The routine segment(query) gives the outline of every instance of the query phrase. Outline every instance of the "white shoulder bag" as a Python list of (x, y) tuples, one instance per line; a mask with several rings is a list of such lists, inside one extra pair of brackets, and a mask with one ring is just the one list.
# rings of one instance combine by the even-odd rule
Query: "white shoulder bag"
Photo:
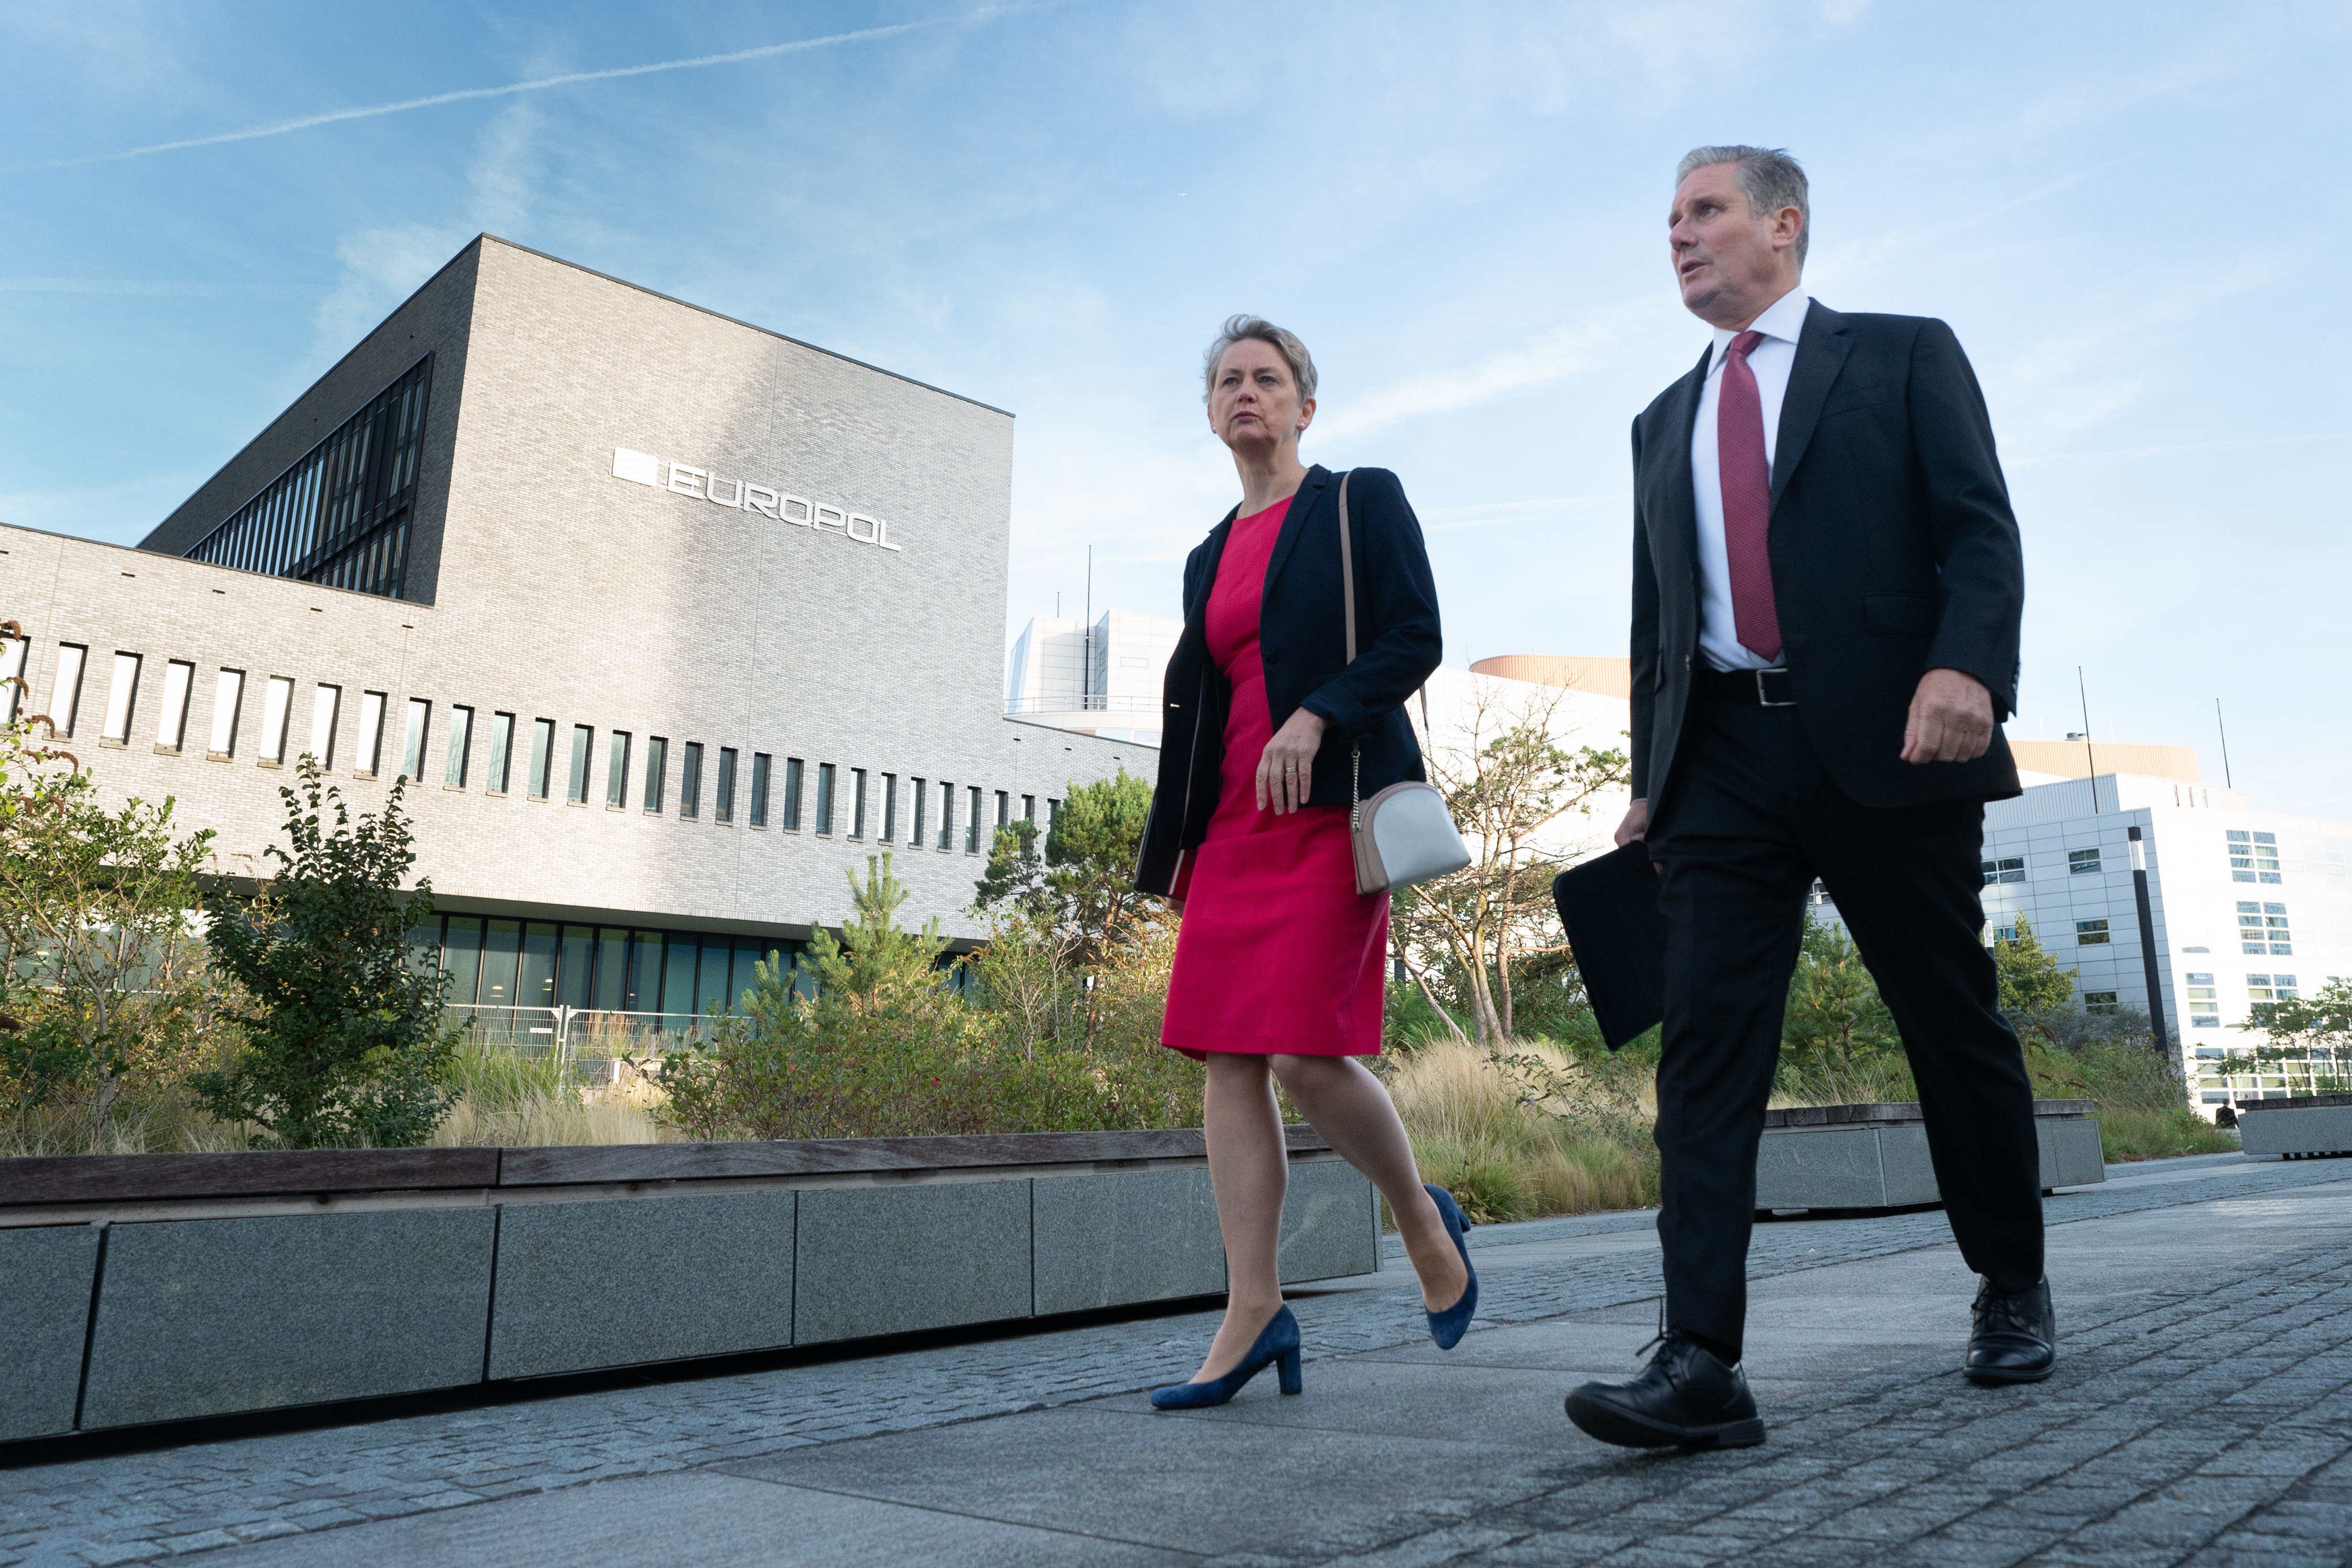
[[(1351, 747), (1351, 799), (1350, 829), (1359, 895), (1396, 889), (1450, 873), (1469, 865), (1472, 856), (1449, 814), (1443, 793), (1428, 782), (1408, 780), (1391, 785), (1366, 800), (1360, 798), (1360, 744)], [(1352, 548), (1348, 505), (1348, 475), (1342, 475), (1338, 497), (1347, 660), (1351, 665), (1358, 654)], [(1425, 727), (1428, 709), (1424, 688), (1423, 699)]]

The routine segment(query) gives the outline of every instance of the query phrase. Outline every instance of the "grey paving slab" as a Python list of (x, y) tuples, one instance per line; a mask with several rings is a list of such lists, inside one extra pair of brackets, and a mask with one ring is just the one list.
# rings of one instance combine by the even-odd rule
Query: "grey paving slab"
[(6, 1349), (0, 1356), (0, 1442), (70, 1431), (74, 1423), (100, 1243), (96, 1228), (77, 1226), (0, 1230), (0, 1323), (6, 1324)]
[(491, 1378), (520, 1377), (789, 1345), (793, 1337), (795, 1192), (781, 1191), (619, 1200), (508, 1205), (500, 1213), (488, 1369)]
[(1225, 1290), (1225, 1262), (1209, 1175), (1204, 1168), (1037, 1177), (1033, 1186), (1034, 1237), (1034, 1310), (1041, 1314), (1087, 1310), (1217, 1292)]
[[(812, 1448), (726, 1467), (732, 1473), (926, 1508), (968, 1510), (1016, 1523), (1043, 1524), (1203, 1552), (1329, 1555), (1374, 1548), (1458, 1517), (1465, 1508), (1514, 1501), (1542, 1488), (1549, 1461), (1504, 1445), (1286, 1427), (1157, 1413), (1138, 1404), (1122, 1412), (1094, 1408), (1045, 1411), (1007, 1422), (972, 1423)], [(1243, 1397), (1282, 1398), (1255, 1385)]]
[(803, 1568), (902, 1568), (910, 1563), (936, 1563), (982, 1567), (1149, 1568), (1199, 1561), (1196, 1556), (1114, 1540), (1007, 1524), (961, 1512), (919, 1509), (707, 1472), (607, 1481), (504, 1503), (415, 1514), (366, 1528), (271, 1542), (205, 1554), (205, 1568), (375, 1568), (385, 1563), (497, 1563), (514, 1568), (629, 1568), (655, 1563), (694, 1563), (699, 1568), (744, 1568), (786, 1562)]
[(86, 1429), (448, 1387), (481, 1380), (491, 1281), (493, 1216), (488, 1208), (347, 1213), (112, 1225), (92, 1331), (81, 1425)]
[(1031, 1310), (1031, 1181), (1019, 1179), (813, 1189), (800, 1194), (793, 1343), (804, 1344), (1023, 1317)]

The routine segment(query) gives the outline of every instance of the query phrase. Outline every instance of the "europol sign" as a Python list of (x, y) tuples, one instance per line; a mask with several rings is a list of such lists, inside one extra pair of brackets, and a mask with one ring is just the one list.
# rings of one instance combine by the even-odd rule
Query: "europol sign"
[[(743, 479), (721, 481), (712, 471), (660, 459), (652, 455), (626, 448), (614, 449), (612, 473), (615, 478), (803, 527), (894, 552), (902, 548), (887, 539), (887, 523), (869, 516), (806, 498)], [(719, 491), (722, 481), (731, 486), (728, 492)]]

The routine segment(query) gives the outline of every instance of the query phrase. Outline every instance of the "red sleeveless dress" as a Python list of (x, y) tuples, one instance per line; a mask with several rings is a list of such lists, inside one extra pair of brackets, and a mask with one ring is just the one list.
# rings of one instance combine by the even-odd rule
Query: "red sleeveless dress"
[(1161, 1043), (1203, 1060), (1207, 1053), (1368, 1055), (1380, 1051), (1389, 909), (1388, 894), (1357, 894), (1347, 807), (1313, 807), (1280, 817), (1255, 807), (1255, 770), (1274, 731), (1258, 642), (1265, 570), (1290, 502), (1286, 500), (1232, 525), (1204, 614), (1207, 649), (1231, 684), (1219, 801), (1203, 843), (1187, 856), (1175, 892), (1184, 902)]

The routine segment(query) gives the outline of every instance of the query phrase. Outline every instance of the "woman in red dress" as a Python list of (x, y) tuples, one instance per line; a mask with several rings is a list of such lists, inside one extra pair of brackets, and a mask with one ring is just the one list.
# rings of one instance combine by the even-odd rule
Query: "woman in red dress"
[(1379, 1052), (1387, 953), (1388, 894), (1356, 894), (1349, 801), (1423, 771), (1403, 703), (1439, 663), (1435, 594), (1418, 525), (1392, 474), (1360, 468), (1345, 477), (1360, 656), (1349, 662), (1344, 627), (1339, 476), (1301, 464), (1297, 443), (1315, 413), (1315, 366), (1297, 337), (1263, 320), (1236, 316), (1208, 352), (1206, 373), (1209, 423), (1234, 454), (1244, 499), (1186, 563), (1185, 627), (1166, 677), (1160, 780), (1139, 866), (1138, 887), (1169, 897), (1183, 915), (1161, 1040), (1206, 1063), (1205, 1137), (1230, 1275), (1227, 1314), (1193, 1380), (1153, 1392), (1160, 1408), (1223, 1403), (1264, 1365), (1277, 1364), (1284, 1393), (1299, 1391), (1298, 1325), (1281, 1298), (1276, 1255), (1288, 1161), (1272, 1082), (1276, 1079), (1330, 1145), (1373, 1180), (1395, 1217), (1441, 1347), (1458, 1341), (1475, 1308), (1476, 1283), (1462, 1238), (1468, 1226), (1449, 1194), (1420, 1183), (1407, 1135), (1383, 1085), (1355, 1059)]

